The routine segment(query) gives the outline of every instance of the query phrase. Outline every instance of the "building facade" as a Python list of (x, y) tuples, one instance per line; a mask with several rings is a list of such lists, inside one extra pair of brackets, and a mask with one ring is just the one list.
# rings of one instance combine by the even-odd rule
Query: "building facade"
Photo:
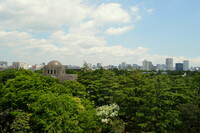
[(189, 60), (184, 60), (183, 63), (183, 70), (185, 71), (189, 70)]
[(183, 63), (176, 63), (176, 71), (183, 71)]
[(0, 66), (7, 67), (8, 65), (8, 63), (4, 61), (0, 61)]
[(166, 70), (168, 70), (172, 71), (173, 69), (173, 58), (166, 58)]
[(43, 71), (43, 75), (48, 76), (54, 77), (59, 79), (59, 80), (63, 82), (63, 81), (72, 80), (77, 80), (77, 74), (66, 74), (65, 69), (65, 68), (59, 61), (53, 60), (55, 61), (51, 61), (46, 65), (44, 66)]
[(166, 65), (164, 64), (157, 64), (156, 69), (158, 70), (162, 70), (162, 71), (166, 70)]
[(126, 62), (122, 62), (121, 65), (121, 69), (126, 69)]
[(13, 68), (21, 69), (24, 68), (22, 69), (27, 69), (28, 67), (28, 65), (26, 63), (22, 62), (13, 62), (12, 65)]
[(152, 62), (145, 60), (142, 62), (142, 70), (150, 71), (154, 69), (154, 67), (152, 63)]

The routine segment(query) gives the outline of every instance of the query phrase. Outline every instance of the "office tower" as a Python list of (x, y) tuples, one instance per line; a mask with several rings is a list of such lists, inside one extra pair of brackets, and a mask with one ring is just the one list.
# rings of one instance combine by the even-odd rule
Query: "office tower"
[(150, 71), (154, 69), (154, 67), (152, 63), (152, 62), (145, 60), (142, 62), (142, 70), (145, 70)]
[(179, 71), (183, 71), (183, 63), (176, 63), (176, 70)]
[(183, 70), (185, 71), (189, 70), (189, 60), (184, 60), (183, 63)]
[(8, 63), (4, 61), (0, 61), (0, 66), (3, 66), (4, 67), (8, 66)]
[(122, 62), (121, 65), (121, 69), (126, 69), (126, 62)]
[(166, 58), (166, 70), (168, 70), (172, 71), (173, 69), (173, 58)]

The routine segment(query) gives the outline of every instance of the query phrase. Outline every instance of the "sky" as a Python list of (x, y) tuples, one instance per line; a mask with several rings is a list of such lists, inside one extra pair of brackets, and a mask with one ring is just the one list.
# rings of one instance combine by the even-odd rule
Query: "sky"
[(21, 61), (30, 64), (39, 64), (43, 62), (47, 63), (52, 60), (59, 60), (62, 64), (71, 65), (82, 65), (84, 61), (92, 64), (101, 63), (104, 65), (117, 65), (123, 62), (130, 64), (136, 64), (141, 65), (143, 60), (147, 60), (152, 61), (154, 65), (165, 63), (165, 58), (173, 58), (175, 63), (180, 63), (184, 60), (190, 60), (190, 66), (200, 66), (200, 56), (199, 51), (200, 45), (200, 1), (198, 0), (0, 0), (0, 61), (8, 61), (10, 65), (13, 61)]

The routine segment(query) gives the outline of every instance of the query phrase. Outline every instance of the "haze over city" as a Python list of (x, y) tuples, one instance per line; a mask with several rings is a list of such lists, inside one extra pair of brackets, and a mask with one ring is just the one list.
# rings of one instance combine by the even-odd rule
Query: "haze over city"
[(95, 65), (98, 61), (106, 65), (111, 64), (116, 65), (122, 62), (126, 62), (132, 64), (141, 64), (144, 59), (152, 61), (155, 64), (164, 64), (166, 58), (173, 58), (175, 62), (181, 62), (184, 60), (190, 60), (190, 66), (200, 66), (199, 44), (200, 40), (199, 36), (200, 34), (200, 17), (199, 0), (138, 0), (51, 0), (47, 0), (43, 1), (39, 0), (0, 0), (0, 60), (8, 61), (10, 63), (16, 61), (22, 61), (31, 64), (46, 62), (56, 59), (62, 62), (63, 64), (82, 65), (84, 60)]

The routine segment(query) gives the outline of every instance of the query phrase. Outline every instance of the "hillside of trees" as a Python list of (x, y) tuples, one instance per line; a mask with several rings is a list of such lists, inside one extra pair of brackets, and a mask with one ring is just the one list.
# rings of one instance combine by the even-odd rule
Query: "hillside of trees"
[(0, 133), (5, 133), (9, 132), (18, 133), (41, 133), (45, 132), (50, 133), (131, 133), (196, 133), (200, 132), (200, 72), (187, 72), (187, 76), (182, 76), (181, 72), (172, 72), (167, 74), (153, 73), (144, 74), (135, 70), (131, 71), (121, 70), (109, 70), (101, 69), (93, 71), (89, 69), (85, 66), (81, 71), (72, 71), (78, 74), (78, 81), (67, 81), (60, 83), (56, 78), (43, 76), (40, 71), (32, 72), (28, 70), (23, 70), (10, 69), (0, 72)]

